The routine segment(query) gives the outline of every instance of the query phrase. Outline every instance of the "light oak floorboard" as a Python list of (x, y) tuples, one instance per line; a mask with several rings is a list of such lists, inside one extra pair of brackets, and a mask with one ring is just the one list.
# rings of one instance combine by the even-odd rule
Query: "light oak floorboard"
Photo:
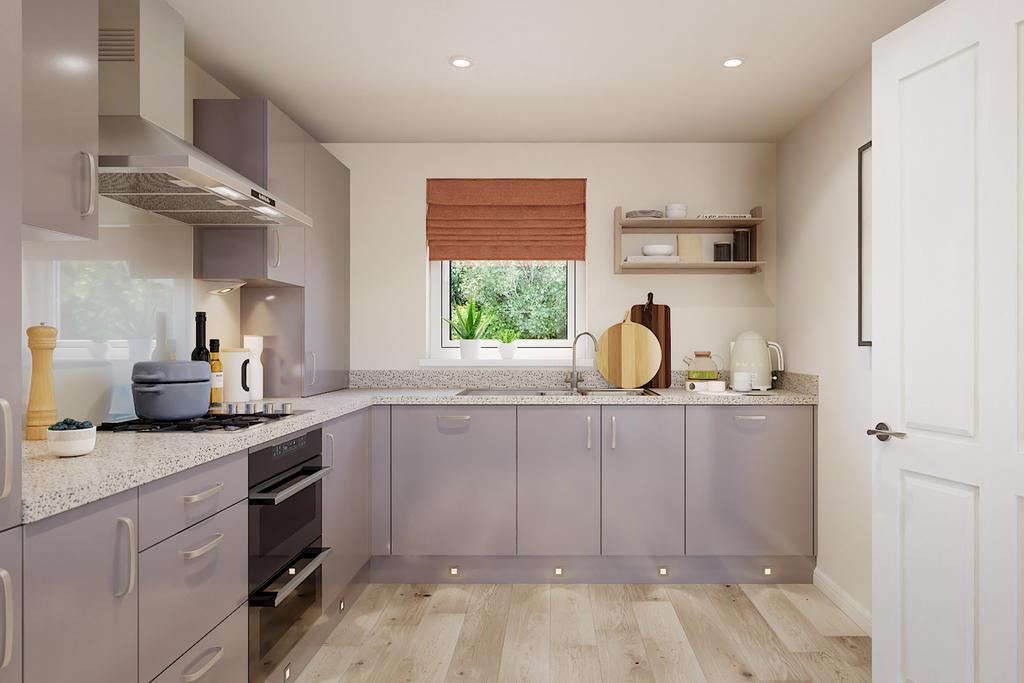
[(814, 683), (868, 683), (871, 679), (871, 639), (863, 634), (837, 633), (851, 630), (833, 605), (812, 586), (746, 585), (496, 585), (492, 584), (396, 585), (372, 584), (351, 607), (297, 683), (624, 683), (709, 683), (795, 681)]

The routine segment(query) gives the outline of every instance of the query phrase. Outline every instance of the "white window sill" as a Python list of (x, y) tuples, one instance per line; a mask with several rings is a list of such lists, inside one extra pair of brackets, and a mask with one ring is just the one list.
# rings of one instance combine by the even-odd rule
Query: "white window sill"
[[(482, 358), (470, 360), (456, 357), (450, 358), (437, 358), (421, 359), (419, 363), (420, 367), (556, 367), (571, 368), (571, 359), (565, 358), (516, 358), (512, 359), (490, 358), (486, 356)], [(577, 368), (583, 368), (594, 367), (593, 359), (577, 359)]]

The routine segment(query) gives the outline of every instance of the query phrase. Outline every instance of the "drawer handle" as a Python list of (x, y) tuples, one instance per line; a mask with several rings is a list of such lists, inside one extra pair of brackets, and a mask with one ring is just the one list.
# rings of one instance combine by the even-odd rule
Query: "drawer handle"
[(134, 520), (128, 517), (118, 517), (117, 522), (127, 528), (129, 544), (128, 550), (129, 558), (129, 569), (128, 584), (124, 591), (115, 593), (115, 597), (123, 597), (132, 593), (135, 589), (137, 577), (138, 549), (138, 545)]
[(733, 420), (740, 421), (767, 421), (767, 415), (736, 415)]
[(275, 493), (273, 491), (276, 486), (286, 480), (290, 480), (294, 473), (289, 471), (269, 481), (260, 490), (249, 492), (249, 505), (278, 505), (296, 494), (322, 480), (331, 471), (331, 467), (303, 467), (298, 471), (307, 475), (295, 483)]
[(196, 559), (201, 557), (212, 551), (222, 543), (224, 539), (224, 533), (217, 533), (210, 541), (199, 547), (191, 550), (186, 550), (182, 551), (182, 556), (187, 560)]
[(3, 615), (3, 626), (4, 630), (3, 641), (3, 653), (0, 659), (0, 670), (6, 668), (11, 662), (13, 654), (14, 619), (13, 590), (11, 574), (6, 570), (0, 568), (0, 587), (2, 591), (4, 604)]
[(472, 419), (470, 415), (445, 415), (436, 417), (438, 421), (447, 422), (468, 422)]
[(223, 656), (224, 652), (224, 647), (216, 647), (213, 655), (199, 668), (192, 672), (187, 672), (182, 674), (181, 679), (184, 683), (193, 683), (200, 680), (204, 676), (216, 665)]
[(209, 489), (195, 494), (183, 496), (183, 500), (185, 504), (197, 503), (205, 500), (213, 496), (222, 491), (225, 486), (223, 482), (219, 482)]

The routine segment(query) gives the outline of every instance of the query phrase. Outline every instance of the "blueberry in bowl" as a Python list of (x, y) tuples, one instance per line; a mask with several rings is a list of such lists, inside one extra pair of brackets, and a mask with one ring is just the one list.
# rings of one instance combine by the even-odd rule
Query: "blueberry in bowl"
[(66, 418), (48, 427), (47, 432), (48, 449), (51, 454), (60, 457), (75, 457), (88, 454), (94, 449), (96, 438), (96, 429), (90, 420), (80, 421), (70, 418)]

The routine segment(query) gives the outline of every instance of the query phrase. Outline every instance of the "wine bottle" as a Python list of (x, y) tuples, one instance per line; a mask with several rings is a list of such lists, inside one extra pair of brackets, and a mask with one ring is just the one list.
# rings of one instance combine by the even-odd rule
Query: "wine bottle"
[(210, 362), (210, 353), (206, 345), (206, 312), (198, 311), (195, 315), (196, 345), (191, 354), (191, 360)]

